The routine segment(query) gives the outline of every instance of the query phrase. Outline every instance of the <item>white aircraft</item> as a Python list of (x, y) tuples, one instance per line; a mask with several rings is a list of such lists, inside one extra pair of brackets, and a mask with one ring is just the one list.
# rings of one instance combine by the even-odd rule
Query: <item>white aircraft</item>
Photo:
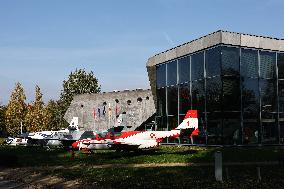
[(68, 127), (67, 128), (56, 131), (43, 131), (39, 132), (29, 133), (27, 137), (28, 137), (28, 144), (37, 144), (49, 146), (58, 146), (63, 145), (62, 142), (62, 141), (67, 140), (72, 140), (65, 137), (71, 133), (71, 132), (75, 132), (79, 131), (78, 121), (78, 117), (73, 117)]
[(99, 149), (114, 149), (118, 150), (137, 149), (144, 149), (151, 148), (159, 146), (159, 145), (164, 138), (171, 138), (169, 137), (175, 138), (181, 135), (181, 129), (188, 129), (190, 128), (197, 129), (198, 125), (197, 110), (188, 110), (188, 111), (182, 123), (176, 128), (172, 130), (168, 131), (133, 131), (117, 133), (111, 131), (107, 132), (97, 133), (95, 138), (89, 139), (79, 140), (73, 143), (72, 147), (76, 149), (86, 149), (90, 150)]
[(25, 146), (27, 145), (28, 140), (27, 138), (15, 137), (8, 137), (7, 139), (6, 137), (5, 144), (12, 146), (16, 146), (20, 145)]
[(62, 145), (63, 141), (72, 141), (70, 142), (72, 145), (72, 142), (76, 141), (77, 138), (72, 140), (72, 138), (67, 139), (66, 136), (72, 134), (72, 132), (76, 132), (79, 131), (78, 122), (78, 117), (73, 117), (68, 127), (68, 128), (57, 131), (45, 131), (30, 133), (21, 134), (20, 136), (14, 137), (8, 137), (5, 141), (6, 144), (15, 146), (20, 145), (30, 145), (37, 144), (51, 146), (57, 146)]

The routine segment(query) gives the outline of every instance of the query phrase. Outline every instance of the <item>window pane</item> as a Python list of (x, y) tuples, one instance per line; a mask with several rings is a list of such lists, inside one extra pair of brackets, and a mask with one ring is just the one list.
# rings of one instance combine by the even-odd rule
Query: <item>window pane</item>
[[(279, 80), (278, 83), (278, 88), (279, 104), (279, 117), (280, 133), (280, 143), (283, 144), (284, 144), (284, 82), (283, 80)], [(283, 65), (284, 67), (284, 64)]]
[(163, 64), (156, 67), (156, 73), (157, 75), (156, 74), (157, 82), (157, 88), (165, 87), (166, 85), (166, 64)]
[(194, 80), (203, 79), (204, 77), (204, 53), (202, 52), (195, 54), (191, 56), (191, 79)]
[(206, 60), (206, 72), (207, 76), (205, 77), (210, 77), (214, 76), (221, 75), (221, 64), (220, 66), (221, 60), (221, 49), (220, 47), (217, 47), (213, 48), (208, 50), (207, 49), (205, 54)]
[(261, 116), (262, 136), (262, 143), (267, 144), (277, 143), (278, 141), (278, 132), (277, 115), (278, 117), (277, 110), (277, 88), (275, 80), (260, 80), (260, 84), (261, 112)]
[(244, 144), (253, 144), (258, 143), (260, 138), (259, 127), (260, 124), (259, 119), (259, 94), (258, 79), (250, 79), (248, 78), (243, 81), (242, 87), (243, 89), (242, 93), (243, 105), (243, 128), (244, 126), (243, 134), (243, 138)]
[(246, 49), (242, 49), (241, 52), (241, 75), (245, 77), (256, 78), (258, 77), (258, 51), (256, 50)]
[(205, 100), (205, 95), (204, 84), (204, 80), (200, 80), (202, 81), (196, 81), (192, 82), (192, 109), (200, 110), (197, 112), (204, 112)]
[(168, 87), (167, 89), (168, 109), (168, 115), (178, 115), (178, 90), (177, 86), (172, 86), (174, 87)]
[(259, 122), (253, 119), (247, 119), (249, 120), (244, 120), (243, 125), (244, 129), (243, 130), (243, 144), (255, 144), (259, 143), (260, 139), (259, 132)]
[(260, 51), (260, 77), (263, 78), (276, 78), (276, 73), (275, 69), (276, 61), (276, 54), (271, 52), (264, 52)]
[(188, 56), (183, 58), (182, 58), (178, 60), (179, 79), (179, 83), (182, 83), (190, 81), (190, 57)]
[(177, 127), (178, 125), (178, 117), (176, 116), (168, 116), (168, 130), (171, 130)]
[(163, 131), (167, 130), (167, 117), (165, 116), (157, 116), (156, 118), (157, 130), (159, 131)]
[(279, 102), (279, 106), (280, 118), (283, 118), (283, 123), (284, 121), (284, 82), (283, 80), (279, 80), (278, 83), (278, 88)]
[(222, 87), (222, 83), (220, 77), (215, 77), (206, 80), (206, 89), (207, 101), (206, 102), (207, 106), (207, 111), (211, 112), (216, 111), (221, 111), (221, 105)]
[(179, 106), (180, 110), (179, 113), (182, 114), (186, 114), (187, 110), (191, 109), (191, 105), (190, 90), (190, 85), (189, 83), (187, 84), (180, 85), (179, 90)]
[(207, 128), (208, 140), (208, 144), (222, 144), (222, 117), (223, 117), (222, 113), (218, 112), (209, 113), (208, 111), (207, 116)]
[(173, 61), (167, 64), (167, 86), (174, 85), (178, 84), (177, 83), (177, 61)]
[(277, 112), (277, 89), (276, 82), (273, 80), (260, 80), (260, 85), (261, 103), (261, 107), (262, 117), (266, 115), (264, 114), (267, 112)]
[[(177, 127), (178, 125), (178, 116), (168, 116), (168, 130), (171, 130)], [(171, 137), (167, 138), (168, 143), (179, 143), (179, 138), (175, 137)]]
[(239, 48), (227, 47), (222, 47), (222, 65), (222, 69), (223, 75), (239, 75)]
[(280, 129), (280, 143), (283, 144), (284, 144), (284, 121), (279, 121)]
[(222, 78), (223, 82), (223, 107), (224, 111), (240, 111), (241, 104), (240, 88), (240, 78), (236, 77), (224, 77)]
[(284, 53), (278, 53), (277, 56), (278, 73), (278, 78), (280, 79), (284, 79)]
[(158, 104), (157, 111), (157, 115), (160, 116), (165, 116), (166, 114), (166, 88), (159, 88), (161, 89), (157, 89), (157, 106)]
[(253, 119), (251, 118), (255, 119), (258, 118), (259, 112), (259, 94), (258, 79), (245, 79), (243, 82), (242, 86), (243, 88), (242, 94), (243, 104), (244, 118)]
[(261, 119), (262, 123), (262, 143), (267, 144), (274, 144), (278, 142), (278, 126), (276, 121), (277, 115), (277, 113), (271, 113), (270, 117), (269, 119), (265, 118), (263, 118)]
[(223, 143), (226, 144), (231, 144), (235, 145), (237, 144), (241, 144), (242, 140), (241, 139), (241, 125), (240, 116), (240, 112), (224, 112), (223, 115)]

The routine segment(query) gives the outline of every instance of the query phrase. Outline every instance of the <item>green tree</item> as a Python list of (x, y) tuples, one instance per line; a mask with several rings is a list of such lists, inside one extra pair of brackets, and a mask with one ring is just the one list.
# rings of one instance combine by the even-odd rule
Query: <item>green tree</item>
[(98, 81), (96, 77), (94, 75), (92, 71), (88, 73), (83, 69), (76, 69), (74, 73), (72, 71), (70, 74), (68, 78), (68, 80), (64, 80), (63, 83), (63, 89), (61, 93), (60, 100), (61, 106), (64, 113), (64, 115), (69, 106), (72, 100), (74, 95), (82, 94), (89, 93), (87, 94), (95, 93), (99, 93), (100, 91), (100, 86), (98, 85)]
[(25, 102), (26, 98), (25, 93), (24, 95), (24, 90), (21, 84), (18, 82), (15, 87), (15, 88), (10, 97), (10, 99), (8, 103), (7, 108), (5, 112), (5, 121), (6, 125), (7, 133), (11, 135), (15, 135), (20, 133), (20, 126), (22, 121), (23, 123), (26, 114), (27, 106)]
[(47, 104), (45, 108), (44, 115), (44, 116), (46, 120), (47, 130), (58, 130), (62, 127), (60, 126), (63, 125), (60, 111), (60, 107), (57, 101), (51, 100), (47, 103)]
[(42, 97), (43, 96), (40, 90), (39, 86), (36, 85), (35, 90), (35, 100), (32, 104), (28, 106), (28, 110), (25, 119), (26, 127), (28, 132), (36, 132), (44, 130), (46, 130), (47, 126), (47, 118), (45, 117), (44, 110), (44, 103)]
[(6, 108), (7, 110), (6, 106), (2, 106), (4, 105), (0, 106), (0, 136), (5, 136), (7, 131), (6, 131), (5, 116)]

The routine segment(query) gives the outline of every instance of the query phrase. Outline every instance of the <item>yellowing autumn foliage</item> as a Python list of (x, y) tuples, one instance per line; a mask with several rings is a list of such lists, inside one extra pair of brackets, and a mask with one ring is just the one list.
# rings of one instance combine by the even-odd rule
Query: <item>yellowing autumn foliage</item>
[(20, 127), (22, 121), (23, 123), (26, 114), (27, 108), (27, 106), (25, 102), (26, 98), (25, 93), (24, 95), (24, 90), (21, 84), (18, 82), (15, 87), (15, 88), (10, 97), (5, 114), (5, 121), (7, 132), (8, 134), (13, 135), (20, 134)]
[(36, 132), (45, 130), (47, 127), (48, 119), (45, 115), (44, 103), (42, 97), (43, 96), (40, 90), (39, 86), (36, 85), (35, 90), (35, 101), (31, 104), (28, 105), (27, 112), (25, 119), (26, 128), (28, 132)]

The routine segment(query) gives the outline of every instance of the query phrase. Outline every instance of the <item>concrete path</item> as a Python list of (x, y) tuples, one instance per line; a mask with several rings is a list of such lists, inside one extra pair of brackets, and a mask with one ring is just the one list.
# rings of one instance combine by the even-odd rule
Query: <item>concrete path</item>
[[(157, 167), (184, 167), (188, 166), (195, 167), (214, 166), (214, 163), (145, 163), (141, 164), (112, 164), (94, 165), (90, 167), (95, 168), (138, 168)], [(273, 162), (226, 162), (222, 164), (225, 166), (234, 166), (253, 165), (277, 165), (280, 163), (276, 161), (271, 161)]]

